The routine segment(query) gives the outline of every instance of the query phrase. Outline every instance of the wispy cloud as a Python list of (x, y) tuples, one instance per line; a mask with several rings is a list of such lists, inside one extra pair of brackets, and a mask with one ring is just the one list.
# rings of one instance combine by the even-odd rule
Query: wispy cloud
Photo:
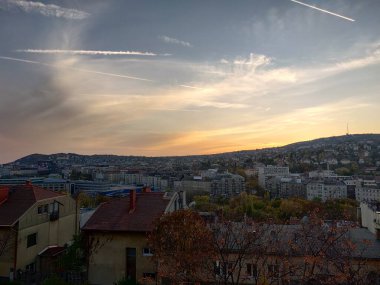
[(160, 39), (166, 43), (181, 45), (187, 47), (193, 47), (191, 43), (181, 40), (174, 38), (173, 38), (166, 36), (159, 36), (159, 40)]
[(292, 2), (308, 7), (319, 11), (325, 13), (341, 18), (352, 22), (355, 22), (355, 20), (333, 12), (323, 9), (319, 8), (315, 6), (304, 3), (299, 1), (293, 0), (291, 0)]
[(49, 67), (58, 68), (69, 69), (78, 71), (82, 72), (91, 73), (95, 74), (108, 76), (112, 77), (116, 77), (129, 79), (142, 81), (153, 82), (154, 82), (154, 80), (138, 77), (121, 74), (103, 72), (92, 70), (80, 68), (72, 67), (64, 65), (56, 64), (43, 63), (43, 62), (27, 60), (23, 59), (8, 57), (6, 57), (0, 56), (0, 59), (28, 63), (41, 65)]
[(57, 54), (78, 55), (103, 55), (112, 56), (117, 55), (128, 55), (149, 56), (157, 56), (157, 54), (152, 52), (136, 51), (119, 51), (97, 50), (73, 50), (53, 49), (20, 49), (15, 51), (20, 52), (26, 53), (47, 54)]
[(41, 2), (28, 1), (16, 0), (0, 0), (0, 7), (5, 9), (10, 10), (14, 8), (18, 8), (27, 13), (37, 13), (49, 17), (65, 18), (66, 19), (81, 20), (86, 18), (91, 15), (84, 11), (79, 10), (75, 9), (65, 8), (57, 5), (49, 4), (45, 4)]

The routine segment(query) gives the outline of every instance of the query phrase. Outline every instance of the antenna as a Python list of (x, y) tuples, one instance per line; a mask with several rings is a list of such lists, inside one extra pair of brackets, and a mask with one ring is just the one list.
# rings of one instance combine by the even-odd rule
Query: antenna
[(349, 127), (347, 122), (347, 127), (346, 134), (348, 137), (349, 133)]

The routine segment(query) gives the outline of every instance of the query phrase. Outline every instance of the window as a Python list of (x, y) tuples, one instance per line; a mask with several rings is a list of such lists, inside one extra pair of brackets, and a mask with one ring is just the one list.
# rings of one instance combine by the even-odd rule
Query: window
[(37, 233), (34, 233), (27, 236), (27, 248), (28, 248), (37, 244)]
[(274, 264), (270, 264), (269, 266), (268, 264), (268, 273), (269, 275), (274, 277), (278, 277), (279, 273), (279, 265)]
[(224, 262), (222, 269), (222, 272), (224, 276), (227, 276), (232, 274), (234, 270), (234, 263), (230, 262)]
[(38, 206), (38, 214), (48, 213), (48, 204), (46, 204), (44, 205)]
[(143, 273), (143, 277), (145, 278), (149, 278), (155, 280), (156, 278), (156, 273), (152, 273), (148, 272), (149, 273)]
[(257, 265), (255, 264), (247, 263), (246, 266), (246, 274), (251, 277), (257, 277)]
[(143, 248), (143, 256), (152, 256), (153, 254), (153, 250), (150, 248)]
[(36, 269), (35, 263), (30, 263), (32, 264), (28, 264), (25, 269), (26, 269), (27, 273), (28, 272), (34, 273)]

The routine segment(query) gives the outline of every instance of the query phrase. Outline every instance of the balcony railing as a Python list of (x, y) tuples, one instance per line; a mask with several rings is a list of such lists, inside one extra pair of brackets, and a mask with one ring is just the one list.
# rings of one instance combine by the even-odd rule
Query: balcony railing
[(58, 212), (54, 212), (50, 213), (50, 221), (54, 221), (59, 219), (59, 212), (57, 211)]

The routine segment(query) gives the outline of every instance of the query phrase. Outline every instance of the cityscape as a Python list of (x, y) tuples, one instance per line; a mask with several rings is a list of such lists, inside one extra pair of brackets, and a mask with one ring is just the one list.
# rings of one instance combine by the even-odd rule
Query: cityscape
[(145, 0), (0, 0), (0, 285), (293, 285), (380, 285), (380, 3), (376, 0), (353, 1), (279, 0), (193, 0), (189, 1)]

